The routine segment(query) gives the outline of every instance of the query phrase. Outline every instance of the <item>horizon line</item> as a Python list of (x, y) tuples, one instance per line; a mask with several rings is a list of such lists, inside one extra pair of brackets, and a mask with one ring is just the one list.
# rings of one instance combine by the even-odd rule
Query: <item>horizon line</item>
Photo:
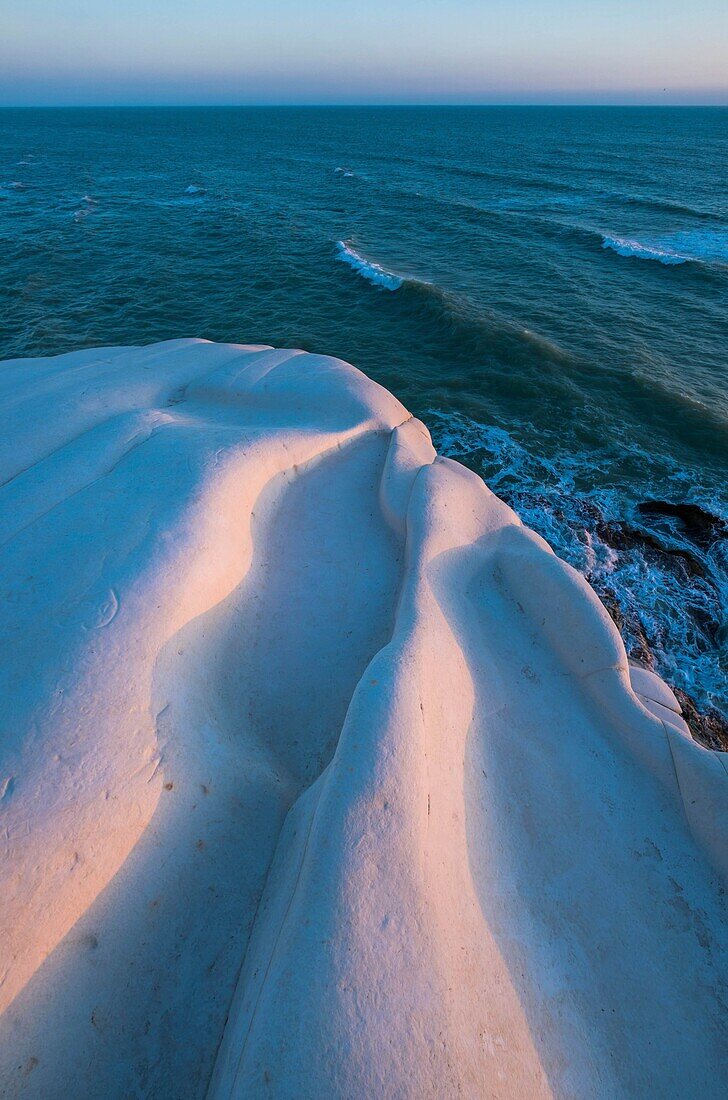
[(254, 103), (244, 102), (193, 102), (181, 101), (177, 103), (151, 101), (147, 103), (131, 102), (108, 103), (88, 102), (18, 103), (0, 102), (0, 110), (107, 109), (207, 109), (211, 108), (238, 109), (268, 109), (272, 108), (309, 109), (421, 109), (444, 108), (468, 109), (489, 108), (638, 108), (728, 109), (728, 97), (725, 102), (660, 102), (649, 100), (642, 102), (616, 100), (612, 102), (592, 101), (512, 101), (452, 102), (444, 101), (418, 102), (323, 102), (263, 101)]

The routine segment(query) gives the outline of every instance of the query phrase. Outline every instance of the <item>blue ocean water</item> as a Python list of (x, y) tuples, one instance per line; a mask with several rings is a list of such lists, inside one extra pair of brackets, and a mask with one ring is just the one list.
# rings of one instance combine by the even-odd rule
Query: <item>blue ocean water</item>
[(0, 358), (53, 353), (93, 344), (138, 343), (184, 335), (301, 347), (346, 357), (388, 387), (428, 423), (439, 448), (472, 466), (596, 586), (618, 621), (629, 648), (699, 700), (728, 712), (726, 693), (728, 558), (728, 340), (728, 111), (720, 108), (206, 108), (21, 110), (0, 113)]

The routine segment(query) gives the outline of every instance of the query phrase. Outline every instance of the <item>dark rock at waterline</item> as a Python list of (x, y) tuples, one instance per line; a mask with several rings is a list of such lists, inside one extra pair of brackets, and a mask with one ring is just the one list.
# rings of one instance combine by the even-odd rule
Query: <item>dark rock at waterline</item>
[(625, 626), (625, 617), (615, 593), (610, 589), (604, 589), (599, 592), (599, 596), (601, 601), (621, 634)]
[(599, 587), (598, 594), (600, 599), (624, 639), (628, 633), (632, 640), (628, 650), (628, 656), (637, 663), (651, 670), (655, 668), (655, 660), (643, 625), (637, 616), (625, 611), (619, 601), (615, 592), (611, 588)]
[[(595, 531), (602, 542), (621, 553), (638, 552), (647, 563), (655, 565), (661, 571), (671, 573), (684, 587), (684, 607), (692, 619), (695, 627), (694, 645), (702, 651), (719, 645), (722, 627), (722, 595), (707, 566), (690, 549), (667, 545), (651, 532), (639, 529), (623, 522), (609, 524), (603, 521), (595, 526)], [(644, 633), (640, 623), (637, 627), (630, 616), (629, 625), (636, 636)], [(588, 577), (594, 584), (596, 579)]]
[(602, 521), (595, 524), (595, 532), (603, 543), (618, 551), (638, 550), (656, 555), (663, 559), (669, 560), (674, 569), (679, 570), (687, 579), (697, 577), (706, 578), (706, 571), (702, 562), (686, 548), (666, 545), (654, 532), (632, 526), (624, 522), (608, 522)]
[[(712, 555), (718, 541), (728, 533), (728, 524), (696, 505), (647, 500), (638, 505), (633, 520), (609, 520), (594, 502), (568, 498), (566, 507), (545, 493), (512, 494), (511, 504), (518, 512), (526, 502), (526, 512), (530, 517), (540, 508), (559, 522), (567, 525), (576, 539), (590, 547), (593, 536), (616, 552), (623, 563), (651, 576), (658, 596), (661, 582), (667, 586), (669, 599), (675, 599), (675, 580), (679, 585), (681, 622), (687, 633), (687, 641), (693, 654), (709, 653), (724, 645), (725, 631), (724, 599)], [(605, 572), (598, 561), (594, 571), (585, 571), (586, 578), (593, 586), (622, 637), (631, 661), (656, 672), (657, 663), (653, 651), (661, 652), (667, 643), (658, 620), (647, 627), (641, 618), (635, 595), (628, 587), (619, 593), (605, 582)], [(693, 736), (702, 745), (718, 749), (728, 742), (728, 724), (720, 713), (711, 707), (701, 713), (693, 700), (684, 704)]]
[(654, 670), (655, 661), (644, 631), (642, 630), (639, 637), (629, 646), (629, 654), (630, 658), (635, 660), (650, 669)]
[(725, 522), (694, 503), (679, 503), (657, 500), (650, 500), (638, 504), (638, 510), (641, 515), (648, 517), (658, 517), (678, 520), (684, 531), (685, 535), (701, 548), (707, 548), (718, 539), (728, 536), (728, 526)]
[(695, 740), (706, 748), (719, 751), (728, 751), (728, 721), (714, 708), (710, 707), (701, 713), (692, 697), (681, 689), (673, 687), (673, 691), (680, 705), (683, 716), (690, 729), (692, 735)]
[[(716, 708), (710, 707), (700, 711), (694, 699), (685, 691), (671, 685), (693, 738), (704, 747), (716, 751), (728, 751), (728, 721)], [(655, 660), (642, 623), (635, 615), (624, 611), (614, 591), (604, 587), (599, 592), (600, 599), (622, 636), (630, 634), (632, 641), (628, 648), (628, 655), (631, 663), (655, 672)]]

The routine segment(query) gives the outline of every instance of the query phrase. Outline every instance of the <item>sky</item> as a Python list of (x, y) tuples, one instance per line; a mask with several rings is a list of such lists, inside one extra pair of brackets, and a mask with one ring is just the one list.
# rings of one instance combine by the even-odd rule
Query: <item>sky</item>
[(722, 0), (255, 0), (0, 0), (0, 105), (141, 104), (432, 103), (728, 103), (728, 2)]

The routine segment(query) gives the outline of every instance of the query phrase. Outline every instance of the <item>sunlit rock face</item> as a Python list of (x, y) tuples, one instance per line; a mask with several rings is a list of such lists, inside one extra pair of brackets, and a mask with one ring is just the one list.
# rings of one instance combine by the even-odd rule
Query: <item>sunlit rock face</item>
[(617, 631), (589, 586), (472, 473), (435, 455), (427, 430), (391, 395), (345, 362), (296, 351), (180, 340), (142, 348), (100, 349), (0, 365), (1, 824), (0, 1093), (11, 1097), (358, 1098), (722, 1096), (728, 1088), (725, 1032), (726, 929), (721, 878), (727, 871), (728, 771), (725, 757), (691, 741), (672, 692), (653, 674), (629, 668)]

